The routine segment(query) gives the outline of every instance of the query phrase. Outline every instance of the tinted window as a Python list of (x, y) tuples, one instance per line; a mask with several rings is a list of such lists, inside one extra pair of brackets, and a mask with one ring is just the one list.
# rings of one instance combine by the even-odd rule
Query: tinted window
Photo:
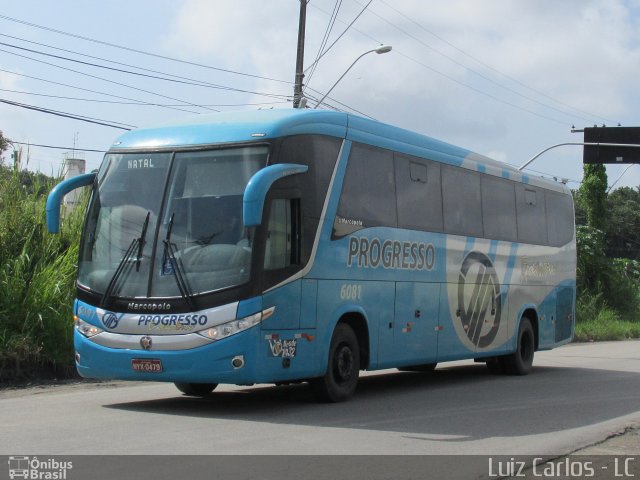
[(402, 155), (396, 155), (395, 159), (397, 194), (398, 224), (402, 228), (431, 231), (442, 231), (443, 227), (442, 210), (442, 201), (440, 179), (440, 164), (413, 157)]
[(547, 244), (547, 226), (545, 210), (545, 197), (544, 190), (539, 188), (526, 185), (516, 185), (516, 200), (517, 212), (518, 238), (519, 242), (542, 245)]
[(482, 237), (483, 231), (480, 186), (480, 178), (479, 173), (462, 169), (443, 165), (441, 168), (443, 201), (444, 226), (447, 233), (462, 235)]
[(294, 244), (295, 240), (295, 236), (292, 230), (293, 225), (291, 204), (292, 200), (281, 198), (271, 201), (271, 209), (269, 213), (269, 223), (267, 229), (267, 238), (264, 257), (264, 270), (276, 270), (281, 268), (285, 268), (296, 262), (292, 255), (295, 250)]
[(514, 183), (499, 178), (486, 175), (482, 175), (482, 214), (484, 225), (484, 234), (487, 238), (510, 241), (517, 241), (517, 231)]
[(549, 244), (553, 246), (562, 246), (569, 242), (573, 239), (574, 223), (574, 214), (571, 196), (547, 191), (545, 194), (547, 213), (547, 224)]
[(343, 185), (337, 216), (334, 223), (334, 236), (340, 237), (362, 228), (378, 226), (397, 226), (393, 156), (391, 151), (355, 144), (352, 148)]
[(286, 177), (275, 183), (274, 188), (298, 189), (301, 196), (301, 213), (302, 217), (301, 234), (301, 262), (305, 265), (310, 257), (330, 181), (339, 152), (343, 140), (336, 138), (317, 135), (298, 135), (284, 138), (275, 156), (275, 163), (292, 163), (308, 165), (310, 170), (303, 174)]

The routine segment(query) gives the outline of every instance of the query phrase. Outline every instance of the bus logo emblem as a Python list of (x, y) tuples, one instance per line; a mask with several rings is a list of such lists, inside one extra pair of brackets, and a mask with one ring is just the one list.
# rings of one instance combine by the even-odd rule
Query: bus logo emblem
[(144, 335), (140, 340), (140, 343), (141, 347), (145, 350), (149, 350), (152, 346), (152, 338), (149, 336)]
[(102, 322), (105, 327), (109, 329), (114, 329), (117, 327), (120, 320), (120, 317), (114, 313), (110, 312), (106, 312), (103, 316), (102, 318)]
[(458, 307), (456, 314), (460, 319), (463, 328), (470, 341), (477, 347), (483, 348), (489, 346), (495, 338), (500, 324), (502, 303), (501, 288), (495, 269), (490, 259), (483, 253), (476, 251), (472, 251), (465, 257), (460, 271), (458, 287)]

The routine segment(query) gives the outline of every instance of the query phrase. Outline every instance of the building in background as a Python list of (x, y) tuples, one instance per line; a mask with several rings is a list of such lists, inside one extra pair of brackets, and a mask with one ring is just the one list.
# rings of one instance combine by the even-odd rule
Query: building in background
[[(67, 153), (63, 161), (63, 176), (65, 180), (84, 174), (86, 169), (86, 160), (75, 156), (79, 153), (77, 151), (73, 151)], [(64, 196), (63, 203), (65, 213), (70, 213), (76, 206), (82, 202), (84, 191), (84, 189), (77, 189)]]

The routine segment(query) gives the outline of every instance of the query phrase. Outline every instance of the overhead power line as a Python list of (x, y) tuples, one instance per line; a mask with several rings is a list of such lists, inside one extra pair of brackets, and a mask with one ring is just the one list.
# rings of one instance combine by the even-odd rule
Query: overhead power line
[(315, 72), (319, 58), (323, 51), (327, 43), (336, 20), (339, 11), (342, 4), (342, 0), (336, 0), (335, 6), (331, 16), (328, 22), (327, 27), (314, 61), (310, 72), (306, 80), (306, 84), (309, 85)]
[(148, 102), (118, 95), (108, 93), (85, 88), (69, 84), (54, 81), (24, 74), (2, 69), (0, 69), (0, 72), (3, 72), (18, 76), (56, 85), (62, 86), (70, 88), (106, 96), (113, 98), (117, 98), (132, 101), (140, 105), (164, 107), (165, 108), (192, 113), (199, 113), (189, 110), (188, 110), (174, 106), (169, 106), (152, 102)]
[[(383, 16), (370, 9), (369, 10), (370, 13), (415, 41), (424, 47), (460, 67), (490, 83), (515, 95), (546, 108), (575, 119), (579, 119), (588, 123), (594, 123), (593, 117), (598, 117), (589, 114), (592, 118), (586, 118), (581, 115), (571, 113), (535, 99), (499, 82), (468, 66), (425, 42), (421, 39), (405, 30)], [(361, 3), (357, 0), (353, 0), (359, 4)]]
[(24, 145), (33, 147), (37, 147), (44, 148), (65, 150), (72, 151), (72, 150), (84, 152), (89, 152), (106, 153), (106, 150), (92, 149), (83, 148), (75, 147), (68, 147), (56, 146), (26, 142), (19, 142), (7, 139), (8, 142), (13, 144)]
[(287, 98), (286, 95), (275, 94), (266, 92), (260, 92), (208, 82), (191, 78), (151, 69), (144, 68), (129, 64), (57, 47), (50, 45), (0, 33), (0, 36), (11, 38), (24, 42), (41, 46), (51, 49), (61, 51), (118, 65), (124, 66), (146, 72), (162, 75), (162, 77), (155, 75), (151, 75), (98, 64), (44, 52), (14, 45), (2, 42), (0, 44), (25, 51), (90, 66), (124, 73), (178, 83), (235, 92), (251, 94), (273, 98)]
[[(101, 103), (124, 105), (150, 106), (167, 107), (180, 106), (176, 104), (149, 104), (145, 102), (135, 101), (118, 101), (84, 98), (56, 95), (39, 93), (7, 89), (0, 88), (0, 91), (35, 96), (68, 100)], [(280, 104), (289, 103), (285, 100), (280, 101), (247, 103), (225, 104), (208, 104), (205, 106), (214, 107), (228, 107), (251, 106), (260, 106)]]
[[(2, 49), (0, 49), (1, 52), (27, 59), (63, 70), (71, 72), (120, 86), (159, 97), (181, 102), (186, 106), (189, 106), (203, 108), (210, 110), (217, 111), (217, 110), (199, 105), (191, 102), (155, 92), (137, 87), (124, 83), (80, 71), (58, 65), (53, 63), (40, 60), (24, 55)], [(192, 113), (198, 113), (200, 112), (192, 111)]]
[(17, 102), (10, 101), (5, 99), (0, 99), (0, 103), (4, 103), (6, 104), (40, 112), (90, 123), (109, 127), (124, 130), (131, 130), (131, 128), (127, 128), (121, 125), (127, 125), (134, 128), (138, 128), (136, 126), (113, 121), (99, 119), (53, 110), (35, 106)]
[[(304, 71), (305, 73), (309, 70), (315, 67), (317, 64), (335, 45), (346, 33), (353, 25), (364, 12), (372, 2), (374, 0), (369, 0), (369, 1), (356, 16), (346, 27), (340, 35), (333, 41), (331, 45), (324, 50), (312, 64), (307, 67)], [(326, 13), (322, 9), (318, 9), (324, 13)]]
[[(571, 125), (569, 123), (534, 111), (500, 98), (459, 80), (426, 64), (415, 58), (402, 52), (402, 51), (394, 47), (394, 52), (410, 61), (419, 65), (442, 77), (483, 96), (508, 106), (525, 112), (543, 119), (565, 126)], [(353, 30), (379, 44), (383, 44), (380, 40), (365, 32), (354, 27)], [(317, 6), (313, 6), (327, 15), (330, 14)]]
[(63, 35), (99, 44), (132, 52), (153, 57), (180, 63), (218, 71), (231, 74), (288, 84), (292, 84), (292, 82), (280, 79), (241, 72), (189, 61), (136, 49), (76, 34), (33, 23), (3, 15), (0, 15), (0, 19), (14, 22), (31, 27), (36, 28)]
[(506, 79), (519, 85), (524, 88), (558, 104), (582, 114), (601, 119), (609, 123), (616, 123), (613, 121), (592, 113), (585, 111), (554, 98), (539, 90), (531, 87), (511, 76), (503, 72), (472, 55), (463, 50), (418, 22), (414, 19), (400, 11), (384, 0), (379, 1), (404, 18), (417, 26), (421, 29), (465, 56)]

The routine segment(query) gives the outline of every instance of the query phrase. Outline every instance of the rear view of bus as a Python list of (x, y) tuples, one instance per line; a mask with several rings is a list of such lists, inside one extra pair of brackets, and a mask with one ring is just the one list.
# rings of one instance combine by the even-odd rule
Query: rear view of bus
[[(220, 383), (244, 385), (309, 381), (320, 400), (343, 401), (355, 393), (359, 371), (392, 367), (423, 370), (433, 368), (437, 362), (465, 358), (481, 359), (492, 369), (528, 373), (535, 349), (551, 348), (571, 340), (575, 297), (575, 239), (571, 198), (564, 187), (532, 182), (515, 171), (473, 158), (471, 152), (395, 128), (337, 112), (279, 110), (212, 115), (174, 125), (133, 131), (121, 136), (107, 153), (98, 172), (67, 180), (52, 190), (47, 205), (49, 230), (58, 230), (61, 196), (80, 186), (92, 187), (80, 245), (76, 301), (74, 307), (76, 366), (82, 377), (173, 382), (184, 394), (207, 395)], [(474, 209), (490, 205), (478, 215), (467, 215), (464, 195), (445, 186), (468, 182), (470, 193), (477, 182), (477, 199), (467, 194)], [(554, 239), (553, 218), (546, 213), (544, 203), (562, 206), (563, 238)], [(441, 219), (431, 223), (409, 217), (408, 212), (434, 212)], [(520, 230), (533, 236), (522, 239)], [(466, 232), (469, 223), (479, 227)], [(544, 239), (538, 237), (544, 223)]]

